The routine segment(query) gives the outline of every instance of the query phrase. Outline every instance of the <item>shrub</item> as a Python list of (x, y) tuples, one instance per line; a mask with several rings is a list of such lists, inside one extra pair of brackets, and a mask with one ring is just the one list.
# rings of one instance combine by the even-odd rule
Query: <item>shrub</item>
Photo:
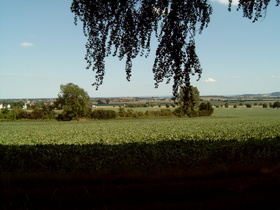
[(273, 108), (278, 108), (276, 109), (280, 108), (280, 101), (276, 101), (275, 103), (274, 101)]
[(45, 117), (45, 115), (43, 111), (41, 110), (33, 110), (31, 113), (31, 119), (44, 119)]
[(245, 104), (247, 108), (251, 108), (253, 106), (250, 104)]
[(105, 110), (99, 109), (101, 110), (96, 110), (92, 111), (91, 116), (92, 119), (112, 119), (117, 117), (117, 113), (115, 111), (111, 110)]
[(17, 119), (31, 119), (31, 113), (23, 110), (21, 110), (17, 116)]
[(183, 108), (181, 107), (177, 107), (179, 108), (176, 108), (173, 112), (174, 115), (178, 117), (182, 117), (185, 116), (185, 112)]

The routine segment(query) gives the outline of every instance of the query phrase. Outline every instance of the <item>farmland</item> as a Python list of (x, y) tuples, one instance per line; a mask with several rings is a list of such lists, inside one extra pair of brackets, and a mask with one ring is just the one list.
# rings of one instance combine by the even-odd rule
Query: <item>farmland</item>
[(2, 208), (40, 208), (43, 204), (49, 208), (91, 208), (95, 206), (100, 209), (109, 208), (134, 208), (138, 207), (159, 209), (166, 208), (182, 208), (189, 205), (191, 209), (204, 208), (239, 208), (244, 205), (257, 206), (277, 205), (275, 198), (280, 196), (277, 190), (280, 186), (279, 170), (280, 166), (280, 110), (276, 109), (255, 107), (251, 108), (217, 108), (211, 117), (187, 118), (164, 118), (138, 119), (98, 120), (62, 122), (47, 120), (0, 121), (0, 152), (1, 186), (4, 190), (2, 195), (6, 198)]
[(233, 140), (266, 139), (279, 137), (280, 131), (280, 114), (279, 110), (275, 109), (251, 108), (253, 109), (241, 108), (235, 109), (231, 108), (216, 109), (212, 117), (198, 118), (170, 118), (148, 119), (109, 120), (99, 120), (76, 122), (38, 121), (16, 121), (0, 122), (0, 144), (5, 145), (17, 145), (60, 144), (78, 145), (99, 143), (107, 145), (111, 145), (140, 142), (145, 143), (153, 143), (161, 141), (178, 140)]

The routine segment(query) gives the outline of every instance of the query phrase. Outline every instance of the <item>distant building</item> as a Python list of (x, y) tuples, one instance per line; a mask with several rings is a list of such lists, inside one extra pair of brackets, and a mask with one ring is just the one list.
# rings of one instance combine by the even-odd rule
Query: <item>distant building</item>
[(11, 105), (10, 104), (6, 104), (5, 106), (4, 104), (4, 108), (11, 109)]
[(3, 110), (4, 106), (1, 102), (0, 107), (1, 110), (2, 108)]
[(27, 104), (25, 103), (22, 108), (22, 109), (26, 110), (27, 108)]

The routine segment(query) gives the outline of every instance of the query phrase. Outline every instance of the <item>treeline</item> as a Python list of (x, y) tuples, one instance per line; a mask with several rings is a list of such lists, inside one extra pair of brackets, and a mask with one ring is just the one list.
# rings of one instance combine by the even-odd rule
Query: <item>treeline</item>
[(54, 107), (53, 107), (49, 105), (45, 105), (40, 109), (37, 108), (32, 111), (28, 111), (24, 110), (20, 107), (18, 107), (18, 106), (12, 109), (11, 110), (6, 108), (1, 110), (0, 113), (0, 119), (7, 119), (11, 120), (24, 119), (36, 119), (34, 120), (41, 119), (56, 119), (57, 116), (55, 112), (54, 111)]
[[(85, 113), (83, 118), (88, 119), (105, 119), (128, 118), (142, 118), (165, 117), (185, 117), (183, 116), (189, 117), (210, 116), (213, 112), (212, 104), (209, 102), (202, 102), (197, 110), (190, 110), (192, 109), (185, 110), (179, 107), (172, 111), (170, 109), (150, 110), (143, 112), (134, 110), (130, 108), (126, 108), (120, 107), (118, 111), (110, 110), (96, 109), (92, 110), (90, 109)], [(24, 110), (18, 107), (10, 110), (8, 109), (4, 109), (0, 111), (0, 119), (18, 120), (19, 119), (36, 119), (34, 120), (43, 119), (54, 119), (62, 121), (66, 121), (71, 120), (68, 115), (62, 114), (64, 113), (59, 113), (54, 111), (54, 107), (49, 105), (44, 105), (41, 109), (37, 109), (30, 111)]]
[[(280, 101), (276, 101), (273, 103), (270, 102), (269, 104), (265, 103), (259, 103), (261, 104), (255, 103), (253, 105), (250, 103), (246, 103), (244, 104), (242, 103), (237, 104), (239, 105), (235, 104), (233, 106), (233, 108), (237, 108), (238, 106), (241, 107), (245, 105), (247, 108), (251, 108), (253, 106), (262, 106), (264, 108), (269, 108), (267, 107), (274, 108), (280, 108)], [(229, 107), (229, 103), (225, 103), (223, 106), (223, 104), (219, 105), (213, 105), (217, 108), (221, 107), (225, 106), (223, 107), (227, 108)]]

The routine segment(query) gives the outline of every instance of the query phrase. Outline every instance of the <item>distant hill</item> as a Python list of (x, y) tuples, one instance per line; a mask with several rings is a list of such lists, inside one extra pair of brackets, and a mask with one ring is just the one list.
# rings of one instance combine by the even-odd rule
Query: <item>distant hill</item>
[(201, 96), (202, 99), (207, 100), (212, 100), (210, 99), (217, 100), (252, 100), (265, 100), (263, 99), (272, 100), (279, 100), (280, 98), (280, 92), (272, 92), (274, 93), (258, 94), (251, 94), (233, 95), (228, 96), (218, 95), (207, 95)]
[(250, 97), (257, 98), (261, 98), (274, 97), (272, 98), (276, 97), (280, 97), (280, 92), (272, 92), (274, 93), (259, 94), (244, 94), (239, 96), (244, 97)]

